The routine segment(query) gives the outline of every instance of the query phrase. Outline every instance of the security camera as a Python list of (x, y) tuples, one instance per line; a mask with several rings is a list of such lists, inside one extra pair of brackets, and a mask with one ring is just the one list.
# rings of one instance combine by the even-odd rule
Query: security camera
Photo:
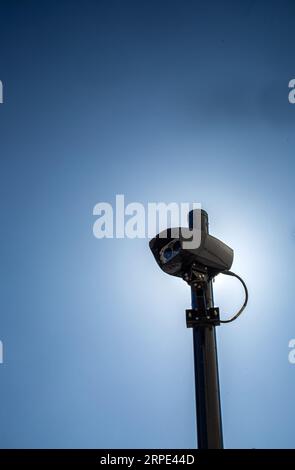
[[(199, 271), (205, 271), (211, 279), (218, 274), (224, 271), (228, 271), (233, 263), (233, 250), (223, 242), (209, 234), (205, 230), (198, 228), (191, 229), (182, 227), (177, 228), (172, 228), (165, 230), (160, 233), (150, 241), (149, 245), (157, 263), (164, 272), (173, 276), (184, 277), (193, 268), (197, 267)], [(193, 240), (198, 240), (197, 248), (193, 243)]]

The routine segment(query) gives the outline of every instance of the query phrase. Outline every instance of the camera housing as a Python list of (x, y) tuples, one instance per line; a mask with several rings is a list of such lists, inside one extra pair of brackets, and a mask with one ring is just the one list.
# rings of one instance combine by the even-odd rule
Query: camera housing
[[(184, 277), (192, 269), (193, 265), (201, 271), (205, 271), (211, 279), (219, 273), (230, 269), (233, 261), (234, 252), (231, 248), (221, 241), (209, 234), (205, 230), (180, 227), (178, 228), (170, 228), (161, 232), (149, 242), (149, 246), (159, 267), (168, 274), (179, 277)], [(196, 249), (193, 244), (190, 249), (188, 241), (199, 239), (199, 245)]]

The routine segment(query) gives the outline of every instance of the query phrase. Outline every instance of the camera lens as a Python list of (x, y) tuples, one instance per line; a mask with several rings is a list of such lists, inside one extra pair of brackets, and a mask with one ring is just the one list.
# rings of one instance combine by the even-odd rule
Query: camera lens
[(167, 261), (171, 258), (173, 253), (171, 247), (170, 249), (169, 247), (165, 249), (163, 253), (163, 257), (165, 261)]

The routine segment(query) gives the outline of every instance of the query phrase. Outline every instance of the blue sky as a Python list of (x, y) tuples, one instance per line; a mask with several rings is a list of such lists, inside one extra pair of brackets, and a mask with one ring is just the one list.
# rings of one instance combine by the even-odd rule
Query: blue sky
[[(217, 329), (225, 447), (244, 448), (294, 447), (294, 406), (295, 366), (288, 362), (288, 341), (295, 336), (293, 304), (293, 269), (295, 234), (294, 201), (295, 106), (288, 103), (288, 83), (295, 75), (293, 54), (295, 6), (292, 1), (112, 1), (0, 1), (0, 75), (4, 88), (4, 105), (0, 105), (1, 219), (1, 295), (0, 338), (4, 343), (5, 362), (0, 367), (0, 447), (188, 448), (196, 445), (191, 331), (185, 328), (184, 310), (191, 304), (189, 291), (182, 281), (161, 273), (148, 249), (148, 240), (96, 240), (92, 234), (94, 205), (99, 201), (114, 202), (116, 194), (124, 194), (127, 202), (176, 201), (197, 201), (209, 212), (211, 232), (235, 249), (233, 269), (247, 280), (250, 296), (249, 307), (237, 322)], [(216, 279), (215, 302), (225, 313), (236, 310), (243, 292), (233, 279)]]

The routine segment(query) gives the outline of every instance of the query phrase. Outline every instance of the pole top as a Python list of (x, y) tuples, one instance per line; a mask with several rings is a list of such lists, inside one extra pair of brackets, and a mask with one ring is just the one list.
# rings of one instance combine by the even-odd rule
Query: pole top
[(188, 217), (189, 227), (192, 228), (193, 226), (194, 225), (196, 226), (197, 224), (193, 224), (193, 222), (195, 219), (197, 223), (197, 218), (198, 217), (199, 217), (201, 211), (201, 229), (206, 232), (208, 232), (208, 224), (209, 226), (208, 219), (208, 214), (205, 210), (201, 209), (194, 209), (189, 212)]

